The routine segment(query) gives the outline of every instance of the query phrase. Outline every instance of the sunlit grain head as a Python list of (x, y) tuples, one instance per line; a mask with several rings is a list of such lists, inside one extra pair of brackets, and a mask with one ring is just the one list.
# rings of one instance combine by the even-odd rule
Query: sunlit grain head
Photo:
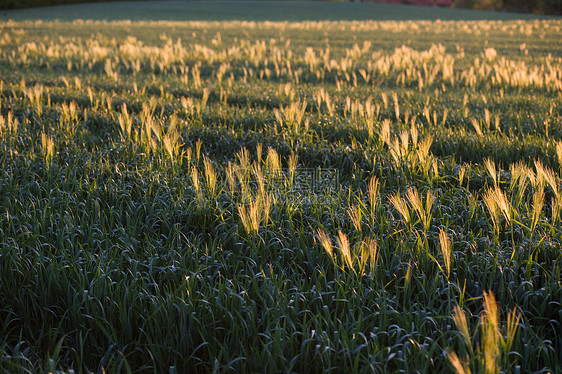
[(439, 236), (440, 248), (443, 256), (446, 273), (448, 278), (450, 275), (452, 256), (451, 241), (449, 237), (445, 231), (441, 227), (440, 229)]
[(481, 345), (484, 352), (484, 372), (487, 374), (495, 374), (499, 372), (498, 360), (500, 356), (500, 345), (499, 316), (499, 308), (494, 295), (491, 291), (483, 293), (484, 301), (484, 311), (481, 315), (481, 322), (482, 330)]
[(409, 210), (408, 206), (405, 201), (401, 198), (399, 193), (395, 193), (388, 196), (389, 201), (392, 205), (398, 212), (401, 216), (403, 220), (406, 224), (409, 224), (411, 220), (410, 210)]
[(338, 248), (346, 264), (350, 270), (353, 270), (353, 260), (351, 255), (351, 251), (349, 241), (347, 235), (345, 234), (340, 230), (338, 232), (337, 242), (338, 244)]
[(325, 232), (324, 230), (320, 229), (319, 228), (316, 232), (316, 237), (319, 241), (321, 245), (328, 254), (332, 260), (333, 259), (334, 259), (333, 255), (334, 257), (333, 249), (331, 241), (329, 237)]

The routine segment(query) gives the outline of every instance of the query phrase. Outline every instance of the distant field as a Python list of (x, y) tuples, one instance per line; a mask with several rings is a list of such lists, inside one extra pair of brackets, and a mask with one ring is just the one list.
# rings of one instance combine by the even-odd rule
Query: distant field
[[(557, 372), (562, 365), (562, 21), (554, 19), (487, 21), (393, 20), (397, 18), (446, 18), (509, 17), (513, 15), (365, 4), (269, 3), (168, 3), (166, 13), (154, 11), (155, 1), (139, 4), (102, 4), (2, 13), (2, 17), (31, 20), (0, 22), (0, 373), (52, 373), (300, 372), (305, 373), (440, 372), (506, 373)], [(284, 18), (283, 14), (320, 20), (327, 17), (393, 19), (388, 21), (224, 22), (188, 21), (34, 21), (38, 18), (128, 18), (138, 19)]]
[(27, 20), (54, 20), (71, 21), (77, 19), (112, 20), (236, 20), (262, 21), (266, 20), (277, 21), (331, 20), (490, 20), (536, 19), (542, 17), (533, 15), (471, 10), (451, 9), (383, 4), (311, 1), (159, 1), (129, 2), (125, 1), (112, 3), (93, 3), (7, 11), (0, 11), (0, 19)]

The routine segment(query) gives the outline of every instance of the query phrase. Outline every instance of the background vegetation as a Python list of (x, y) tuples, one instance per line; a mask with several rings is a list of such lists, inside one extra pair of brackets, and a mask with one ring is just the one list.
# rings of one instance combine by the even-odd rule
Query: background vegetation
[(525, 19), (545, 19), (546, 16), (524, 13), (516, 13), (475, 10), (466, 11), (462, 9), (408, 6), (377, 3), (362, 3), (311, 1), (283, 1), (226, 0), (220, 1), (156, 1), (97, 3), (87, 3), (68, 6), (8, 10), (0, 11), (0, 19), (9, 20), (49, 20), (72, 21), (79, 19), (100, 20), (124, 20), (141, 21), (159, 20), (182, 21), (190, 20), (197, 21), (207, 20), (212, 21), (233, 20), (256, 21), (283, 21), (334, 20), (397, 20), (502, 20)]
[(540, 0), (536, 1), (520, 0), (460, 0), (455, 3), (457, 7), (463, 7), (477, 9), (487, 9), (489, 10), (494, 9), (521, 12), (530, 12), (554, 14), (562, 14), (562, 0)]
[(115, 0), (53, 0), (0, 0), (0, 9), (15, 9), (19, 8), (40, 7), (65, 4), (74, 4), (90, 2), (100, 2), (117, 1)]
[[(510, 11), (543, 13), (552, 14), (562, 14), (562, 0), (540, 0), (536, 1), (520, 0), (455, 0), (454, 5), (458, 8), (466, 8), (492, 10), (499, 9)], [(12, 9), (36, 7), (42, 7), (55, 5), (102, 2), (119, 1), (117, 0), (0, 0), (0, 9)], [(402, 2), (408, 5), (408, 0)], [(339, 1), (337, 0), (323, 0), (326, 1)], [(144, 0), (131, 0), (134, 1), (146, 1)], [(262, 1), (269, 1), (267, 0), (259, 0)]]
[(8, 21), (0, 25), (0, 371), (13, 372), (386, 372), (555, 372), (562, 364), (561, 320), (562, 211), (562, 76), (561, 21), (539, 19), (527, 21), (196, 22)]

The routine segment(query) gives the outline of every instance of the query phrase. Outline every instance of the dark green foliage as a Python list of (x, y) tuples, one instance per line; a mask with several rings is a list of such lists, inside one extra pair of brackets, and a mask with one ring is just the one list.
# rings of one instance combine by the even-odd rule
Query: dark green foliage
[(542, 13), (562, 15), (562, 0), (536, 0), (532, 1), (526, 0), (459, 0), (456, 4), (457, 6), (475, 9), (500, 10), (514, 12)]
[(117, 0), (0, 0), (0, 9), (16, 9), (20, 8), (41, 7), (57, 5), (68, 4), (74, 4), (92, 2), (98, 2), (119, 1)]

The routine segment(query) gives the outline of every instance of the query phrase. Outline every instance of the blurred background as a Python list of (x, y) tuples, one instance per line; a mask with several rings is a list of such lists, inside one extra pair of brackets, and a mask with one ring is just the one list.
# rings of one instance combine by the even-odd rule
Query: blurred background
[[(540, 14), (562, 14), (562, 0), (352, 0), (358, 2), (370, 2), (400, 4), (420, 6), (466, 8), (471, 9), (494, 10), (508, 12), (533, 13)], [(39, 7), (66, 4), (96, 2), (119, 1), (120, 0), (0, 0), (0, 9), (9, 9)], [(347, 0), (316, 0), (319, 1), (349, 1)], [(269, 1), (267, 0), (255, 0), (258, 1)]]

